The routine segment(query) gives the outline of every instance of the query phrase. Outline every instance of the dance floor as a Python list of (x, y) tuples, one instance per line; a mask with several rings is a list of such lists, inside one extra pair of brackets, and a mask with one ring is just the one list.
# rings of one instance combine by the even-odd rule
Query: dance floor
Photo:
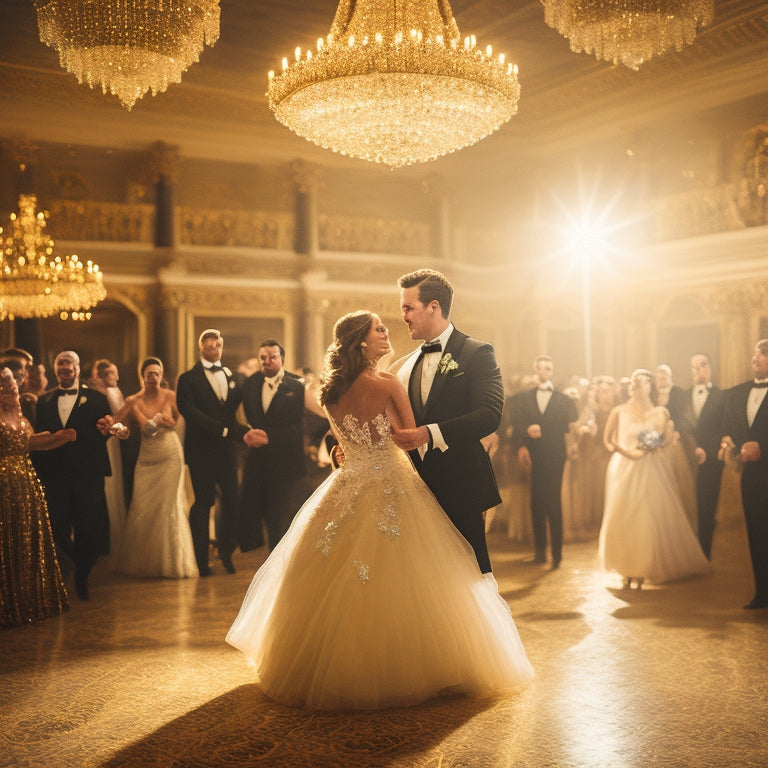
[(497, 533), (490, 537), (495, 572), (536, 672), (536, 680), (518, 694), (487, 700), (451, 698), (411, 708), (362, 713), (320, 713), (286, 708), (263, 697), (241, 655), (223, 641), (263, 551), (235, 556), (237, 575), (227, 575), (219, 564), (211, 578), (185, 581), (135, 580), (110, 574), (106, 558), (93, 571), (90, 602), (74, 601), (69, 613), (40, 625), (0, 631), (0, 765), (16, 768), (223, 767), (314, 768), (652, 768), (741, 768), (768, 765), (768, 611), (743, 611), (753, 592), (744, 525), (736, 509), (726, 509), (715, 539), (712, 574), (661, 588), (621, 591), (619, 577), (598, 572), (595, 541), (567, 544), (560, 570), (524, 564), (530, 554)]

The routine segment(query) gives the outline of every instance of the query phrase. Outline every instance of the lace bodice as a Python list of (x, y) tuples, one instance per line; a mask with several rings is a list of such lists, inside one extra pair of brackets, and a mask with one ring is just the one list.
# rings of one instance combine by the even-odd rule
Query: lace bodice
[[(376, 521), (376, 526), (381, 533), (394, 538), (400, 535), (399, 507), (404, 483), (416, 477), (407, 455), (394, 444), (391, 437), (392, 427), (385, 413), (381, 413), (369, 420), (361, 422), (352, 414), (345, 414), (340, 425), (329, 415), (339, 437), (344, 456), (344, 461), (337, 477), (328, 490), (323, 504), (317, 508), (315, 521), (321, 532), (316, 545), (323, 555), (329, 556), (339, 529), (350, 516), (357, 514), (371, 515)], [(369, 579), (368, 563), (355, 561), (360, 581)]]

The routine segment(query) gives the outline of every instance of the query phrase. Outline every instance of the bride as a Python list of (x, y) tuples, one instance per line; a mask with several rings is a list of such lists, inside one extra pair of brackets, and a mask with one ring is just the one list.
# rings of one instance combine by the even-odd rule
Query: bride
[(440, 694), (464, 693), (479, 696), (514, 687), (534, 677), (509, 609), (498, 592), (492, 576), (481, 574), (470, 546), (456, 530), (412, 466), (407, 455), (392, 443), (391, 432), (416, 426), (406, 392), (395, 376), (375, 370), (377, 362), (391, 351), (387, 330), (377, 315), (360, 310), (338, 319), (327, 355), (321, 398), (345, 456), (344, 464), (325, 481), (299, 511), (286, 535), (256, 574), (226, 640), (249, 657), (263, 692), (282, 703), (322, 709), (368, 709), (415, 704)]
[(605, 427), (604, 440), (607, 449), (614, 452), (607, 469), (604, 516), (599, 538), (599, 555), (602, 568), (616, 571), (623, 576), (623, 588), (629, 588), (634, 579), (639, 590), (645, 580), (655, 583), (662, 583), (705, 572), (708, 568), (708, 562), (688, 521), (674, 467), (674, 426), (667, 409), (656, 404), (656, 383), (652, 372), (639, 368), (631, 374), (630, 399), (612, 410)]

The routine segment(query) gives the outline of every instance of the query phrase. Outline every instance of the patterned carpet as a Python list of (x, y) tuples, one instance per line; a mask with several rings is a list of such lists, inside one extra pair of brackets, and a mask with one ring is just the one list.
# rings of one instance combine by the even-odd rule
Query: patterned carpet
[(560, 571), (523, 564), (529, 554), (495, 533), (491, 538), (493, 566), (538, 677), (516, 695), (490, 700), (451, 698), (412, 708), (362, 713), (316, 713), (278, 706), (259, 692), (241, 655), (223, 641), (262, 553), (234, 556), (238, 574), (229, 577), (219, 565), (210, 579), (182, 581), (138, 581), (110, 573), (107, 560), (100, 561), (92, 579), (91, 599), (57, 619), (0, 633), (0, 766), (19, 768), (171, 768), (241, 768), (248, 765), (283, 768), (611, 768), (765, 766), (768, 754), (768, 611), (747, 612), (740, 607), (751, 597), (751, 577), (743, 523), (733, 504), (721, 512), (722, 523), (716, 534), (712, 575), (657, 589), (621, 591), (618, 576), (598, 572), (595, 541), (567, 545)]

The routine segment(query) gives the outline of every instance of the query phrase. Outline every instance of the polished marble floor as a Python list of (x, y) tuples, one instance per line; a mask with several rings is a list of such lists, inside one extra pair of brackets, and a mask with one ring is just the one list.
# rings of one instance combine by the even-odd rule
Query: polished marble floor
[(711, 575), (655, 589), (622, 591), (618, 577), (598, 571), (595, 541), (567, 545), (560, 570), (524, 564), (530, 553), (497, 534), (490, 536), (494, 568), (537, 675), (533, 683), (517, 695), (491, 700), (448, 699), (413, 708), (367, 713), (314, 713), (282, 707), (261, 696), (241, 655), (223, 640), (263, 551), (234, 556), (238, 574), (228, 576), (219, 565), (210, 579), (181, 581), (135, 580), (111, 574), (105, 558), (93, 574), (90, 602), (74, 602), (68, 614), (39, 624), (0, 632), (0, 766), (45, 768), (143, 766), (164, 767), (391, 768), (723, 768), (768, 766), (768, 610), (746, 611), (741, 608), (753, 595), (744, 527), (738, 509), (726, 499), (715, 541)]

